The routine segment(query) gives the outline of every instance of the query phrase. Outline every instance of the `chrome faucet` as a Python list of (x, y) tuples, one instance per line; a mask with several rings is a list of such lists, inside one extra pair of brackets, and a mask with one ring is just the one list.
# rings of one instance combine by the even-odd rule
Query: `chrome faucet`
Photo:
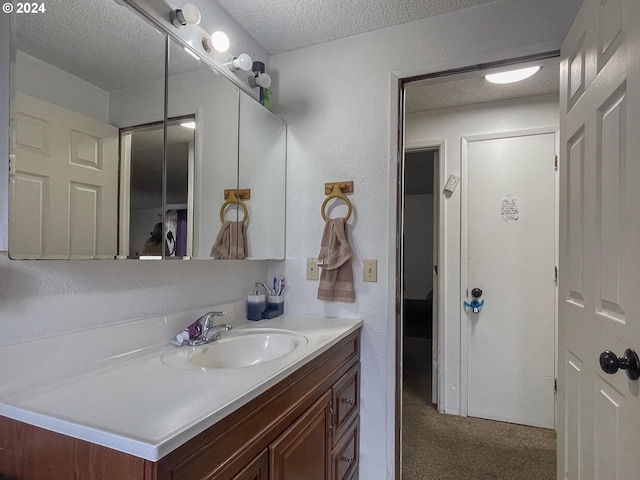
[(221, 339), (221, 332), (232, 330), (232, 326), (228, 324), (220, 325), (214, 325), (215, 317), (225, 315), (226, 311), (214, 311), (203, 314), (198, 320), (202, 326), (202, 331), (200, 335), (194, 339), (188, 341), (189, 346), (197, 346)]

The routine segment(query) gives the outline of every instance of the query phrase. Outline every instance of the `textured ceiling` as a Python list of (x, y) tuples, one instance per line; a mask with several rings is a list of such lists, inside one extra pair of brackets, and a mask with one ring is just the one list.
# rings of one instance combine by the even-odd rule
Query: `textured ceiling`
[[(18, 49), (109, 91), (143, 84), (163, 78), (164, 37), (128, 7), (119, 5), (113, 0), (47, 0), (47, 15), (15, 15)], [(251, 2), (247, 0), (216, 0), (226, 10), (270, 52), (275, 53), (460, 9), (471, 7), (494, 0), (274, 0), (268, 2)], [(495, 87), (478, 78), (467, 78), (433, 84), (433, 81), (408, 86), (407, 113), (452, 106), (554, 92), (558, 90), (557, 65), (544, 68), (533, 80), (519, 85)], [(170, 53), (172, 74), (204, 68), (208, 68), (173, 44)]]
[(269, 54), (275, 54), (403, 23), (409, 22), (487, 3), (498, 0), (272, 0), (263, 2), (252, 0), (217, 0), (218, 4), (258, 42)]
[[(559, 92), (559, 58), (552, 58), (541, 61), (517, 65), (505, 68), (482, 71), (409, 83), (406, 88), (405, 110), (407, 114), (473, 104), (555, 93)], [(524, 81), (506, 85), (495, 85), (484, 80), (483, 76), (490, 72), (525, 67), (533, 64), (542, 65), (542, 70), (532, 77)]]
[[(16, 26), (17, 48), (43, 61), (59, 68), (107, 91), (112, 91), (163, 79), (164, 71), (164, 36), (127, 6), (119, 5), (113, 0), (46, 0), (46, 14), (14, 15)], [(172, 73), (208, 68), (182, 50), (174, 49), (178, 55), (171, 55)]]

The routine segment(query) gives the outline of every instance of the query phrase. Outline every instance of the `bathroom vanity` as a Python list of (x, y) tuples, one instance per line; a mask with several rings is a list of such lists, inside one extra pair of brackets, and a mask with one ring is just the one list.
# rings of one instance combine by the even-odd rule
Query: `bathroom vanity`
[[(0, 390), (0, 479), (107, 479), (262, 480), (266, 479), (349, 480), (358, 478), (360, 379), (360, 320), (285, 315), (258, 323), (231, 319), (242, 309), (242, 302), (224, 306), (236, 336), (265, 332), (293, 332), (306, 339), (284, 356), (258, 365), (234, 368), (202, 368), (176, 360), (176, 350), (186, 358), (203, 347), (177, 347), (165, 344), (178, 325), (184, 327), (186, 318), (195, 319), (202, 311), (153, 319), (147, 319), (0, 348), (0, 361), (18, 365), (11, 376), (3, 374)], [(134, 335), (147, 332), (146, 345), (135, 345)]]

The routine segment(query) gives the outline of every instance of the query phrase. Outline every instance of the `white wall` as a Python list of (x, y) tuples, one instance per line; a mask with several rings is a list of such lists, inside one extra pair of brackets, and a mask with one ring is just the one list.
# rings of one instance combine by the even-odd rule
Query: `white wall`
[[(288, 123), (287, 210), (287, 258), (282, 269), (291, 289), (287, 297), (287, 310), (291, 312), (362, 317), (365, 321), (362, 342), (361, 479), (395, 478), (395, 292), (396, 124), (397, 113), (395, 89), (398, 76), (444, 70), (559, 48), (580, 1), (516, 0), (487, 4), (476, 8), (351, 37), (274, 56), (270, 63), (277, 77), (275, 108)], [(355, 253), (356, 304), (322, 303), (316, 299), (317, 283), (305, 280), (305, 258), (317, 256), (323, 225), (319, 210), (324, 197), (323, 182), (355, 180), (355, 192), (351, 197), (355, 213), (348, 226)], [(364, 283), (361, 277), (363, 258), (378, 258), (378, 283)], [(447, 288), (458, 292), (459, 286), (455, 280), (460, 262), (453, 250), (447, 256)], [(444, 207), (447, 225), (455, 221), (456, 198)], [(453, 324), (459, 316), (458, 300), (445, 313)], [(441, 179), (459, 170), (455, 162), (440, 171)]]
[(252, 261), (168, 261), (111, 260), (15, 261), (7, 259), (6, 254), (0, 254), (0, 345), (7, 345), (45, 336), (53, 335), (133, 319), (179, 312), (242, 300), (250, 292), (255, 281), (266, 279), (266, 262)]
[(43, 61), (19, 51), (17, 53), (14, 83), (18, 91), (79, 113), (104, 123), (108, 123), (109, 101), (109, 93), (98, 87)]
[(433, 194), (405, 195), (404, 218), (404, 297), (410, 299), (419, 299), (424, 300), (431, 289), (433, 284)]

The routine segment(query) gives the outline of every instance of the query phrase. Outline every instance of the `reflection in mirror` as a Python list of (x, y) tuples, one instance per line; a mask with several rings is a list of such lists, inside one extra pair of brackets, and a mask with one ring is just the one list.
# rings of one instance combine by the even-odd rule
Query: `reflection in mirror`
[(239, 188), (251, 188), (250, 213), (250, 220), (247, 224), (246, 235), (248, 258), (255, 259), (285, 259), (285, 228), (286, 124), (243, 91), (240, 98), (239, 157)]
[[(123, 127), (162, 120), (164, 115), (163, 92), (165, 36), (157, 31), (128, 7), (109, 0), (93, 0), (89, 2), (62, 0), (47, 0), (47, 13), (43, 15), (14, 15), (14, 37), (16, 54), (12, 67), (12, 82), (15, 95), (11, 104), (10, 195), (9, 255), (13, 258), (103, 258), (126, 257), (130, 252), (118, 251), (118, 130)], [(143, 118), (127, 100), (127, 91), (146, 84), (144, 103), (153, 106), (153, 112)], [(162, 156), (155, 160), (162, 166)], [(161, 88), (150, 88), (157, 83)]]
[[(16, 56), (12, 62), (11, 140), (9, 254), (11, 258), (212, 258), (213, 247), (225, 223), (241, 221), (244, 210), (233, 203), (225, 208), (225, 190), (251, 189), (251, 198), (245, 200), (249, 219), (246, 223), (247, 258), (274, 259), (284, 258), (284, 214), (285, 124), (245, 94), (241, 105), (239, 88), (172, 39), (169, 43), (167, 73), (167, 104), (165, 109), (165, 51), (168, 39), (130, 8), (110, 0), (48, 0), (46, 15), (20, 15), (12, 17)], [(148, 136), (164, 142), (164, 118), (183, 119), (189, 116), (195, 123), (192, 140), (173, 146), (170, 137), (165, 155), (164, 144), (148, 145)], [(161, 247), (145, 255), (145, 244), (150, 240)], [(169, 135), (186, 127), (167, 125)], [(229, 243), (236, 252), (243, 251), (237, 241)], [(236, 253), (216, 258), (241, 258)], [(239, 180), (239, 161), (242, 165), (241, 185)]]
[[(192, 258), (211, 259), (211, 251), (221, 226), (219, 211), (224, 202), (224, 189), (237, 189), (238, 161), (238, 129), (239, 91), (238, 87), (197, 59), (172, 39), (169, 44), (168, 83), (168, 97), (167, 114), (169, 118), (191, 116), (195, 118), (194, 173), (188, 177), (193, 198), (193, 244), (191, 254)], [(228, 210), (227, 219), (234, 214)], [(168, 172), (169, 177), (174, 174)]]
[(164, 143), (164, 128), (162, 123), (130, 128), (121, 130), (120, 138), (121, 152), (121, 196), (120, 207), (121, 251), (130, 251), (129, 258), (151, 257), (180, 258), (190, 255), (190, 247), (192, 232), (192, 198), (189, 194), (189, 183), (192, 176), (194, 161), (195, 124), (193, 116), (177, 119), (170, 119), (167, 124), (166, 187), (165, 215), (163, 229), (162, 188), (162, 163), (157, 161), (163, 155)]

